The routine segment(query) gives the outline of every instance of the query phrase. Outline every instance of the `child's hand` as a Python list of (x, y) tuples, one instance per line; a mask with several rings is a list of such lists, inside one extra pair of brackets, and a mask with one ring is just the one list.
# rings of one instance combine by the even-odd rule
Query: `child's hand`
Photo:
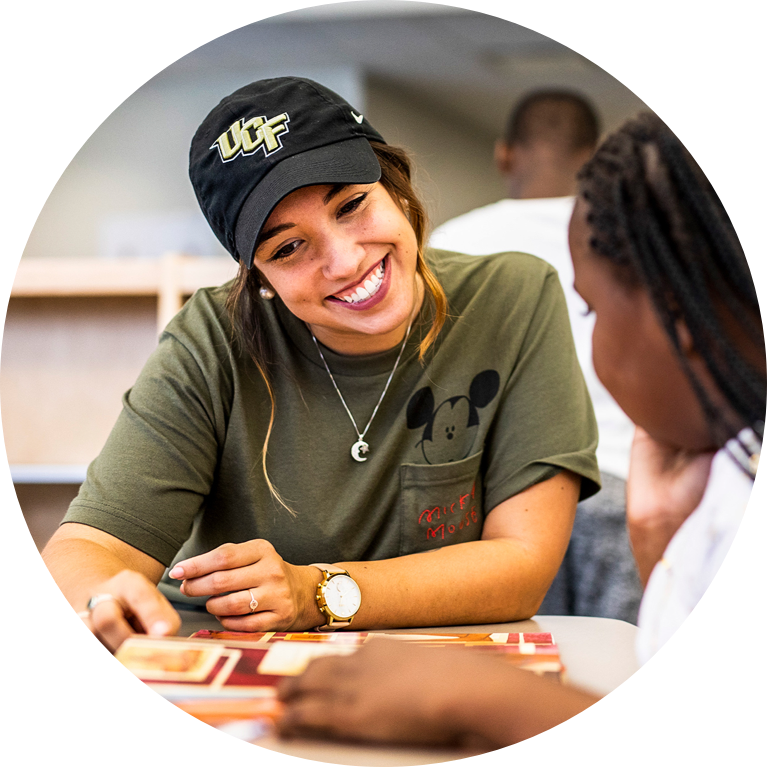
[(370, 641), (351, 656), (319, 658), (313, 661), (300, 677), (286, 677), (279, 686), (279, 699), (285, 703), (284, 715), (278, 723), (278, 729), (283, 736), (303, 735), (431, 745), (461, 745), (465, 735), (460, 716), (462, 709), (471, 706), (472, 686), (484, 687), (488, 675), (481, 673), (487, 660), (478, 653), (457, 648), (432, 648), (416, 647), (397, 640), (382, 639)]
[(514, 667), (507, 658), (469, 648), (416, 646), (405, 641), (389, 639), (371, 639), (353, 655), (316, 658), (302, 675), (283, 679), (277, 693), (285, 708), (276, 725), (283, 736), (333, 737), (346, 739), (439, 746), (458, 746), (474, 752), (493, 750), (532, 737), (581, 712), (597, 700), (595, 696)]
[(627, 485), (627, 522), (632, 546), (642, 581), (645, 586), (655, 565), (661, 558), (666, 547), (677, 530), (701, 502), (707, 484), (714, 452), (689, 453), (660, 444), (638, 426), (632, 446), (629, 475)]

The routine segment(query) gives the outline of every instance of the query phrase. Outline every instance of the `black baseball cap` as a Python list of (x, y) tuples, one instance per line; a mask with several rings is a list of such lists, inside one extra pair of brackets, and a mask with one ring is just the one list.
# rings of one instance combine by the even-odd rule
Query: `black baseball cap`
[(316, 82), (299, 77), (282, 77), (256, 81), (227, 96), (207, 116), (194, 135), (190, 150), (190, 178), (202, 211), (216, 236), (233, 257), (251, 267), (257, 238), (270, 213), (283, 198), (297, 189), (314, 184), (374, 183), (380, 179), (381, 168), (369, 142), (386, 142), (361, 114), (336, 93)]

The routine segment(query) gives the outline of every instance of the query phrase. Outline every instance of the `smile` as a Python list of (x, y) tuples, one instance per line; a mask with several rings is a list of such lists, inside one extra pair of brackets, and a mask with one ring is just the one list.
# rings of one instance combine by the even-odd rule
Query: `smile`
[(346, 289), (343, 293), (333, 295), (332, 298), (354, 305), (359, 304), (370, 299), (378, 293), (383, 285), (386, 272), (385, 266), (386, 260), (385, 257), (379, 264), (368, 272), (358, 284), (350, 289)]

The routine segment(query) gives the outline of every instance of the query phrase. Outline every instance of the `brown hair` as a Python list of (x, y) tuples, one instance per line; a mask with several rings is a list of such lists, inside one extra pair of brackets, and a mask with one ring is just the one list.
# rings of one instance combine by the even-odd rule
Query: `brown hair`
[[(422, 362), (425, 355), (436, 339), (446, 320), (448, 308), (445, 292), (423, 256), (428, 222), (424, 206), (419, 199), (412, 184), (412, 164), (404, 149), (376, 142), (370, 142), (382, 169), (380, 183), (407, 216), (415, 233), (417, 245), (416, 271), (424, 280), (425, 296), (430, 305), (431, 324), (419, 347), (419, 358)], [(248, 355), (256, 366), (266, 385), (271, 403), (270, 419), (262, 451), (262, 469), (268, 486), (275, 499), (291, 513), (295, 513), (284, 501), (270, 480), (266, 464), (267, 452), (274, 421), (276, 403), (268, 368), (276, 364), (265, 329), (262, 302), (259, 292), (261, 284), (257, 267), (249, 269), (241, 262), (238, 274), (231, 287), (226, 304), (232, 326), (234, 340)]]

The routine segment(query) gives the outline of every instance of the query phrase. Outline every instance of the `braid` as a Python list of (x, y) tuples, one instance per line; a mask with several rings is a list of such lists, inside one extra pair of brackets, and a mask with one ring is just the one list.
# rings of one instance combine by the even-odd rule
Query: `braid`
[[(592, 231), (590, 247), (613, 264), (620, 278), (627, 284), (646, 289), (701, 404), (714, 439), (721, 445), (744, 425), (758, 426), (764, 420), (767, 383), (764, 367), (751, 365), (732, 343), (722, 315), (726, 314), (741, 327), (755, 347), (764, 353), (764, 339), (755, 287), (742, 249), (728, 216), (708, 180), (678, 139), (657, 116), (645, 112), (608, 138), (578, 175), (581, 196), (589, 205), (588, 222)], [(742, 423), (731, 423), (721, 409), (715, 406), (681, 350), (677, 329), (677, 320), (683, 319), (712, 379)]]

